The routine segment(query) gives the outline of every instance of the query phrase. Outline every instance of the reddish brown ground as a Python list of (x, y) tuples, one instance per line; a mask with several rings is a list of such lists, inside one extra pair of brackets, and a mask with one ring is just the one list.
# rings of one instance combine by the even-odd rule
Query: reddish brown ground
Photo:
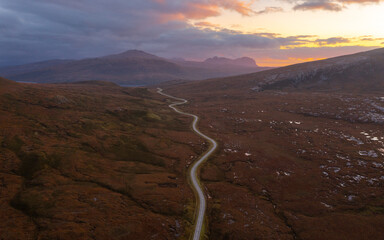
[[(0, 239), (189, 239), (193, 217), (194, 197), (186, 181), (187, 166), (207, 147), (189, 129), (190, 120), (171, 111), (163, 97), (144, 89), (128, 89), (100, 83), (78, 85), (33, 85), (17, 84), (0, 79), (0, 218)], [(201, 116), (200, 129), (221, 144), (216, 154), (201, 170), (202, 179), (208, 194), (207, 237), (213, 239), (384, 239), (384, 151), (383, 114), (384, 100), (382, 95), (270, 90), (262, 92), (250, 91), (248, 86), (235, 91), (206, 82), (201, 84), (168, 87), (165, 92), (191, 100), (190, 104), (179, 108)]]
[(203, 151), (200, 139), (189, 130), (190, 119), (181, 117), (168, 108), (165, 100), (143, 89), (129, 89), (103, 83), (64, 85), (48, 85), (16, 84), (0, 78), (0, 240), (31, 239), (185, 239), (189, 237), (193, 217), (194, 197), (186, 180), (186, 168), (191, 160)]
[(383, 128), (384, 118), (384, 95), (370, 94), (323, 93), (319, 92), (271, 91), (258, 92), (211, 88), (210, 83), (201, 82), (196, 84), (170, 86), (164, 91), (190, 100), (190, 104), (181, 108), (201, 117), (200, 127), (203, 132), (216, 139), (220, 145), (219, 152), (202, 168), (202, 178), (209, 195), (208, 229), (210, 239), (309, 239), (313, 240), (334, 239), (384, 239), (384, 132)]

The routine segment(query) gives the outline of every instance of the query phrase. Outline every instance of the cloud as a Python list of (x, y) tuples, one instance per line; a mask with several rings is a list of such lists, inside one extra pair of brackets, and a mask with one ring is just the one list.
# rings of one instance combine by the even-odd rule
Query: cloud
[[(0, 1), (0, 42), (1, 48), (0, 65), (11, 65), (57, 58), (75, 58), (94, 57), (127, 50), (134, 48), (161, 53), (165, 49), (169, 50), (171, 54), (177, 52), (175, 48), (189, 49), (191, 43), (196, 50), (200, 44), (204, 48), (211, 47), (220, 49), (223, 45), (230, 49), (231, 44), (238, 46), (263, 48), (261, 47), (278, 47), (279, 45), (276, 40), (263, 36), (237, 34), (227, 29), (218, 29), (218, 32), (212, 31), (205, 31), (200, 28), (204, 26), (204, 18), (220, 15), (222, 9), (234, 11), (244, 16), (255, 14), (251, 7), (253, 0), (145, 0), (115, 0), (111, 1), (99, 0), (84, 0), (80, 1), (70, 0), (20, 0)], [(198, 29), (190, 25), (188, 20), (202, 20)], [(188, 38), (178, 36), (184, 33)]]
[(206, 28), (220, 28), (220, 25), (211, 23), (209, 22), (204, 21), (202, 22), (198, 22), (194, 24), (194, 26)]
[(314, 42), (320, 45), (333, 45), (341, 43), (347, 43), (351, 42), (351, 40), (346, 38), (340, 37), (331, 37), (333, 38), (323, 39), (318, 39)]
[(294, 5), (293, 9), (296, 10), (316, 10), (337, 11), (341, 11), (347, 7), (348, 5), (355, 4), (377, 4), (381, 2), (383, 2), (383, 0), (282, 0), (287, 2), (294, 3)]
[(256, 16), (257, 15), (272, 13), (282, 12), (284, 11), (283, 8), (279, 7), (267, 7), (263, 10), (255, 12)]
[[(128, 0), (84, 0), (80, 1), (70, 0), (20, 0), (4, 1), (0, 0), (0, 66), (20, 64), (51, 59), (75, 59), (101, 56), (125, 51), (129, 49), (140, 49), (166, 57), (182, 57), (200, 59), (214, 55), (238, 57), (252, 51), (279, 51), (283, 48), (299, 48), (309, 44), (315, 44), (322, 47), (340, 42), (341, 38), (320, 39), (316, 36), (290, 36), (286, 37), (276, 33), (263, 32), (251, 34), (224, 28), (210, 23), (206, 18), (219, 15), (223, 9), (234, 11), (245, 16), (259, 14), (264, 14), (283, 10), (276, 7), (270, 7), (260, 11), (254, 11), (251, 7), (254, 1), (226, 0)], [(189, 22), (198, 22), (193, 25)]]
[(363, 36), (359, 38), (361, 39), (359, 40), (364, 41), (372, 42), (375, 41), (380, 41), (384, 40), (384, 38), (375, 38), (371, 36)]
[(273, 49), (269, 49), (253, 51), (248, 52), (248, 56), (253, 57), (260, 66), (277, 66), (288, 65), (310, 61), (314, 61), (334, 57), (366, 51), (374, 49), (375, 47), (349, 46), (342, 47), (320, 47), (316, 48), (308, 47), (301, 47), (290, 49), (285, 49), (279, 50)]
[(204, 19), (208, 17), (216, 16), (220, 15), (220, 9), (224, 9), (234, 11), (244, 16), (249, 16), (253, 14), (253, 9), (252, 11), (251, 6), (254, 1), (228, 0), (189, 0), (185, 1), (173, 0), (151, 0), (155, 5), (156, 11), (161, 10), (161, 14), (165, 17), (175, 18), (179, 20), (186, 19)]
[(249, 1), (231, 0), (210, 0), (209, 2), (216, 4), (221, 7), (228, 10), (233, 10), (245, 16), (249, 16), (252, 15), (253, 11), (251, 7), (255, 0)]
[(330, 2), (326, 1), (309, 1), (298, 5), (294, 6), (294, 10), (320, 10), (337, 11), (341, 11), (343, 8), (343, 6), (337, 3)]

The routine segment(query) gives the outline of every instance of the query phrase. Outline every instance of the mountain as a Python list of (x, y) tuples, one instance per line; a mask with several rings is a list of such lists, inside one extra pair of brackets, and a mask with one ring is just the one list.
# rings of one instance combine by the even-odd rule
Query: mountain
[(223, 91), (245, 93), (250, 93), (268, 90), (282, 90), (286, 91), (291, 90), (314, 91), (345, 92), (360, 92), (364, 93), (375, 92), (384, 92), (384, 48), (365, 52), (318, 61), (300, 64), (249, 74), (232, 77), (211, 79), (210, 80), (187, 83), (183, 85), (179, 86), (189, 91), (195, 91), (200, 93), (210, 91)]
[(182, 59), (172, 59), (171, 61), (178, 65), (183, 67), (188, 73), (191, 78), (196, 80), (233, 76), (242, 74), (246, 74), (258, 72), (273, 68), (265, 67), (259, 67), (253, 59), (246, 57), (241, 58), (237, 59), (231, 59), (220, 57), (213, 57), (201, 62), (197, 61), (189, 61)]
[(4, 76), (9, 76), (22, 74), (47, 68), (67, 63), (71, 62), (73, 60), (62, 60), (59, 59), (55, 60), (51, 60), (40, 62), (33, 63), (22, 65), (13, 66), (7, 67), (1, 67), (0, 69), (0, 73)]
[(91, 58), (79, 60), (54, 60), (24, 65), (11, 67), (0, 68), (0, 75), (16, 81), (22, 81), (44, 83), (59, 83), (95, 80), (104, 81), (109, 81), (124, 85), (147, 85), (161, 83), (161, 82), (181, 79), (196, 80), (219, 77), (223, 77), (260, 71), (266, 69), (258, 67), (252, 59), (248, 58), (243, 58), (234, 60), (222, 58), (213, 58), (204, 62), (198, 62), (186, 61), (182, 59), (170, 60), (163, 58), (138, 50), (130, 50), (122, 53), (96, 58)]
[[(109, 81), (121, 84), (144, 84), (165, 81), (183, 76), (183, 69), (173, 63), (155, 56), (138, 51), (129, 51), (124, 53), (97, 58), (92, 58), (73, 61), (67, 61), (61, 64), (56, 64), (49, 66), (41, 66), (41, 64), (36, 68), (31, 68), (30, 71), (22, 71), (15, 73), (8, 74), (7, 71), (0, 71), (3, 76), (16, 81), (27, 81), (43, 83), (58, 83), (97, 80)], [(21, 68), (22, 66), (17, 67)]]
[(160, 57), (147, 53), (143, 51), (137, 50), (129, 50), (119, 54), (109, 55), (102, 58), (107, 59), (120, 59), (120, 60), (129, 58), (146, 59), (161, 59)]
[(256, 63), (253, 58), (246, 57), (235, 59), (230, 59), (222, 57), (220, 57), (214, 56), (216, 57), (206, 59), (206, 60), (203, 62), (207, 64), (218, 65), (231, 65), (235, 66), (252, 67), (258, 67)]

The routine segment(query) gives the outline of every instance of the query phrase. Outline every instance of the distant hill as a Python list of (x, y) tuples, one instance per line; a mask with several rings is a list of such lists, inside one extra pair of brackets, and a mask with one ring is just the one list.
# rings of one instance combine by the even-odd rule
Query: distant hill
[(156, 84), (167, 81), (183, 79), (190, 80), (198, 80), (210, 78), (231, 76), (241, 74), (256, 72), (267, 69), (258, 67), (252, 58), (242, 58), (233, 60), (224, 58), (215, 58), (209, 59), (204, 62), (198, 62), (186, 61), (182, 59), (170, 60), (163, 58), (138, 50), (130, 50), (122, 53), (96, 58), (91, 58), (79, 60), (54, 60), (11, 67), (0, 68), (0, 75), (16, 81), (20, 81), (44, 83), (63, 83), (94, 80), (99, 81), (108, 81), (124, 85), (145, 85)]
[(73, 60), (47, 60), (49, 61), (38, 62), (29, 64), (21, 65), (6, 67), (1, 67), (0, 70), (0, 74), (4, 76), (10, 76), (22, 74), (51, 67), (71, 62)]
[(4, 78), (0, 77), (0, 96), (4, 93), (8, 93), (8, 94), (13, 91), (14, 91), (19, 88), (21, 84), (15, 82)]
[(10, 84), (15, 83), (10, 80), (0, 77), (0, 85)]
[(308, 91), (357, 92), (367, 93), (374, 92), (384, 92), (384, 48), (366, 52), (338, 57), (325, 60), (293, 65), (288, 67), (278, 68), (266, 71), (232, 77), (222, 78), (218, 78), (202, 81), (181, 84), (177, 88), (182, 88), (188, 91), (202, 93), (206, 91), (211, 92), (215, 91), (236, 93), (240, 94), (256, 92), (267, 90), (285, 90), (283, 91), (296, 90)]
[(258, 67), (256, 63), (253, 58), (246, 57), (235, 59), (230, 59), (222, 57), (216, 57), (210, 58), (204, 61), (204, 63), (215, 65), (231, 65), (235, 66), (252, 67)]
[(233, 76), (242, 74), (246, 74), (258, 72), (273, 68), (265, 67), (259, 67), (256, 63), (252, 58), (245, 57), (236, 59), (232, 59), (220, 57), (213, 57), (201, 62), (197, 61), (189, 61), (182, 59), (176, 59), (170, 60), (174, 63), (182, 67), (187, 70), (188, 74), (192, 79), (199, 80), (211, 78), (215, 78)]
[(109, 55), (102, 58), (107, 59), (116, 59), (114, 60), (121, 59), (133, 58), (142, 59), (163, 59), (159, 57), (139, 50), (129, 50), (127, 51), (119, 54)]

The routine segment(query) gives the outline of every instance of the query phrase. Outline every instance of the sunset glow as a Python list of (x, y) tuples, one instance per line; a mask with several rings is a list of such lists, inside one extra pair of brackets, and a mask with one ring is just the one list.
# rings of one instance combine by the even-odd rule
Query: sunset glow
[(60, 58), (79, 58), (100, 56), (129, 49), (139, 49), (168, 58), (178, 57), (194, 60), (201, 60), (214, 56), (231, 57), (235, 58), (245, 56), (253, 57), (260, 66), (281, 66), (305, 61), (321, 59), (384, 47), (384, 2), (380, 0), (257, 0), (192, 0), (180, 1), (176, 0), (120, 1), (105, 2), (88, 0), (82, 1), (0, 1), (0, 28), (2, 32), (0, 39), (3, 50), (0, 65), (11, 65)]
[[(219, 16), (213, 16), (206, 19), (202, 22), (198, 20), (192, 20), (191, 23), (198, 28), (209, 28), (216, 31), (222, 31), (223, 29), (236, 31), (240, 34), (255, 34), (265, 36), (272, 36), (276, 38), (297, 38), (296, 41), (280, 46), (279, 49), (314, 48), (326, 48), (357, 47), (376, 48), (384, 46), (384, 3), (366, 4), (362, 5), (358, 4), (349, 5), (344, 9), (337, 11), (312, 10), (308, 11), (302, 11), (290, 9), (291, 4), (285, 3), (281, 1), (257, 1), (250, 6), (258, 13), (252, 16), (245, 16), (233, 11), (223, 10)], [(256, 55), (252, 55), (261, 66), (283, 66), (298, 63), (323, 59), (330, 56), (324, 52), (325, 55), (316, 55), (309, 57), (297, 57), (293, 55), (278, 59), (261, 57)]]

